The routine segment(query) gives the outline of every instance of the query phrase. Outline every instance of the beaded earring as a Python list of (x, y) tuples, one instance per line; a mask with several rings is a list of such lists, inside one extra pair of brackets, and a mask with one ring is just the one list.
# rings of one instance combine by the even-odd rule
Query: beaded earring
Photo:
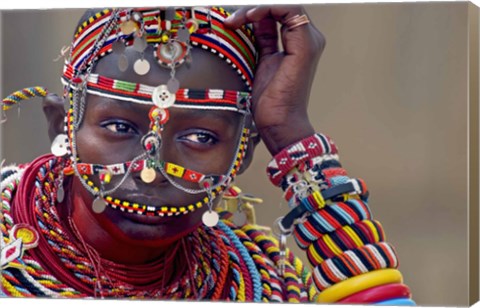
[(99, 195), (95, 199), (92, 204), (92, 209), (94, 212), (98, 214), (103, 212), (106, 208), (107, 204), (104, 200), (104, 197), (105, 185), (110, 183), (112, 175), (111, 174), (108, 170), (101, 170), (99, 173), (100, 186), (100, 190)]
[(148, 46), (145, 35), (143, 18), (141, 12), (133, 12), (132, 17), (134, 21), (140, 24), (140, 28), (136, 31), (134, 35), (135, 37), (133, 43), (133, 48), (140, 54), (140, 58), (135, 61), (133, 68), (135, 72), (139, 75), (146, 75), (150, 70), (150, 64), (144, 57), (144, 53)]
[(208, 211), (205, 212), (202, 216), (202, 220), (203, 224), (209, 227), (213, 227), (216, 226), (219, 220), (219, 216), (217, 212), (213, 210), (213, 198), (212, 194), (213, 180), (210, 178), (205, 178), (199, 183), (201, 188), (203, 188), (207, 194), (208, 198)]
[[(51, 152), (57, 157), (62, 158), (66, 156), (69, 152), (68, 147), (68, 138), (66, 134), (58, 134), (55, 138), (51, 146)], [(63, 202), (65, 196), (65, 192), (63, 187), (64, 175), (63, 170), (63, 166), (59, 172), (59, 176), (55, 179), (56, 193), (56, 198), (59, 203)]]

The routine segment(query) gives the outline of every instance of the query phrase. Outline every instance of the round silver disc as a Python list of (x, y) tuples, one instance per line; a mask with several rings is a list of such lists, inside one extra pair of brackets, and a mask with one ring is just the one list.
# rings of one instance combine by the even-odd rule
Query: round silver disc
[(121, 40), (116, 40), (112, 45), (112, 52), (118, 54), (122, 54), (125, 50), (126, 47), (125, 46), (124, 42)]
[(188, 41), (190, 37), (190, 33), (188, 29), (184, 27), (183, 27), (177, 30), (177, 38), (179, 41), (184, 43)]
[(148, 61), (144, 59), (139, 59), (137, 60), (136, 60), (133, 67), (135, 72), (139, 75), (144, 75), (148, 73), (150, 69), (150, 65)]
[(246, 224), (247, 221), (247, 217), (245, 213), (243, 212), (236, 211), (233, 215), (232, 220), (234, 224), (238, 226), (242, 226)]
[(120, 25), (121, 32), (122, 31), (125, 35), (129, 35), (136, 31), (137, 29), (136, 23), (132, 20), (129, 20), (124, 22)]
[(67, 136), (64, 134), (58, 134), (52, 143), (51, 148), (51, 153), (58, 157), (61, 157), (67, 154)]
[(150, 183), (154, 181), (156, 177), (156, 172), (154, 169), (150, 168), (145, 168), (143, 169), (142, 170), (140, 176), (143, 182), (148, 183)]
[(168, 108), (172, 106), (175, 102), (175, 94), (171, 93), (166, 85), (160, 85), (153, 90), (152, 96), (152, 100), (155, 105), (160, 108)]
[(65, 196), (65, 192), (62, 186), (60, 186), (57, 191), (57, 195), (56, 198), (59, 203), (63, 202)]
[(213, 227), (216, 226), (219, 220), (219, 216), (217, 212), (209, 210), (202, 215), (202, 220), (203, 224), (209, 227)]
[(96, 213), (101, 213), (105, 210), (107, 205), (105, 201), (101, 198), (97, 197), (93, 202), (92, 206), (92, 210)]
[(162, 56), (163, 57), (171, 62), (176, 62), (180, 59), (179, 58), (182, 53), (182, 47), (179, 42), (174, 41), (166, 44), (162, 44), (160, 47), (160, 52)]
[(176, 78), (172, 77), (172, 79), (171, 77), (167, 83), (167, 87), (169, 92), (172, 93), (176, 93), (179, 89), (180, 88), (180, 84), (179, 82)]
[(140, 37), (135, 37), (134, 41), (133, 46), (134, 49), (139, 52), (143, 52), (146, 49), (147, 45), (146, 39), (142, 36)]
[(175, 19), (175, 15), (176, 11), (175, 8), (171, 7), (167, 7), (165, 11), (165, 19), (167, 20), (171, 20)]
[(118, 60), (118, 67), (121, 72), (125, 72), (127, 70), (128, 66), (128, 59), (126, 55), (125, 54), (121, 54)]

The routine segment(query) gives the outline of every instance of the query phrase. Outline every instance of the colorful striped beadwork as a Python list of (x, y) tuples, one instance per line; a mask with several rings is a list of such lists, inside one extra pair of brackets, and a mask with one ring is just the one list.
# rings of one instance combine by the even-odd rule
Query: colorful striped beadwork
[[(192, 22), (198, 25), (198, 29), (190, 33), (190, 43), (194, 46), (210, 51), (226, 61), (234, 68), (250, 88), (253, 83), (253, 78), (256, 62), (256, 51), (251, 30), (244, 26), (236, 30), (230, 30), (223, 26), (223, 21), (230, 14), (223, 9), (215, 7), (210, 8), (193, 7), (187, 10), (180, 9), (175, 11), (173, 20), (162, 19), (162, 11), (155, 9), (137, 9), (132, 11), (125, 9), (113, 11), (107, 9), (97, 13), (79, 27), (74, 37), (68, 64), (72, 68), (74, 77), (80, 75), (102, 57), (112, 52), (112, 45), (117, 41), (122, 41), (127, 45), (132, 45), (135, 36), (130, 33), (123, 33), (121, 26), (123, 22), (133, 22), (137, 29), (143, 28), (147, 42), (153, 44), (167, 43), (164, 39), (166, 32), (177, 33), (179, 28), (185, 26), (185, 21), (190, 21), (190, 28), (192, 29)], [(135, 11), (141, 14), (141, 20), (134, 21), (128, 17)], [(104, 35), (102, 46), (97, 46), (96, 43), (100, 35)], [(110, 28), (108, 32), (104, 31), (106, 27)], [(171, 39), (167, 35), (167, 40)], [(64, 78), (72, 80), (65, 76)]]
[(356, 249), (345, 251), (339, 255), (329, 259), (315, 267), (313, 271), (313, 277), (316, 286), (319, 290), (323, 290), (337, 283), (352, 277), (376, 270), (390, 268), (395, 269), (399, 266), (394, 249), (390, 244), (383, 242), (373, 244), (368, 244)]
[(47, 89), (43, 87), (37, 86), (35, 87), (30, 87), (17, 91), (14, 92), (2, 100), (2, 109), (4, 110), (8, 110), (23, 100), (27, 100), (36, 97), (45, 97), (48, 93)]
[[(192, 89), (180, 89), (175, 93), (176, 97), (175, 102), (172, 107), (211, 110), (221, 110), (234, 111), (243, 114), (250, 109), (251, 94), (247, 92), (213, 89), (198, 90)], [(152, 95), (156, 87), (130, 82), (117, 80), (96, 74), (90, 74), (87, 78), (87, 93), (129, 102), (142, 104), (153, 105)], [(72, 78), (72, 69), (65, 73), (67, 79), (62, 79), (65, 85), (70, 85), (74, 90), (78, 87), (74, 84), (68, 82), (68, 78)]]

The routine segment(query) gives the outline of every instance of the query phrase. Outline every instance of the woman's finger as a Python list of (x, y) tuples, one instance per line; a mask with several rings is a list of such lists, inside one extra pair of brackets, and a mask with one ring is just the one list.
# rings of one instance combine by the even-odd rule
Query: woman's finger
[(279, 42), (278, 35), (277, 22), (270, 18), (266, 18), (268, 19), (263, 19), (257, 22), (253, 23), (253, 30), (255, 34), (255, 39), (256, 45), (258, 49), (259, 55), (259, 60), (266, 56), (276, 53), (279, 49)]

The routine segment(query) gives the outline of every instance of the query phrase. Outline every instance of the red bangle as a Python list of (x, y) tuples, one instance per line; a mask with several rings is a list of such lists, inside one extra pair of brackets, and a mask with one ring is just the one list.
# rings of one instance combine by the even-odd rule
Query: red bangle
[(392, 283), (370, 288), (353, 294), (347, 297), (337, 301), (337, 303), (348, 304), (366, 304), (373, 303), (386, 300), (393, 298), (411, 298), (411, 293), (409, 287), (404, 284), (400, 283)]
[(321, 134), (315, 134), (287, 147), (278, 153), (267, 166), (267, 174), (274, 185), (279, 186), (283, 177), (295, 167), (300, 164), (314, 157), (321, 156), (328, 154), (337, 154), (337, 148), (333, 141), (328, 136)]

